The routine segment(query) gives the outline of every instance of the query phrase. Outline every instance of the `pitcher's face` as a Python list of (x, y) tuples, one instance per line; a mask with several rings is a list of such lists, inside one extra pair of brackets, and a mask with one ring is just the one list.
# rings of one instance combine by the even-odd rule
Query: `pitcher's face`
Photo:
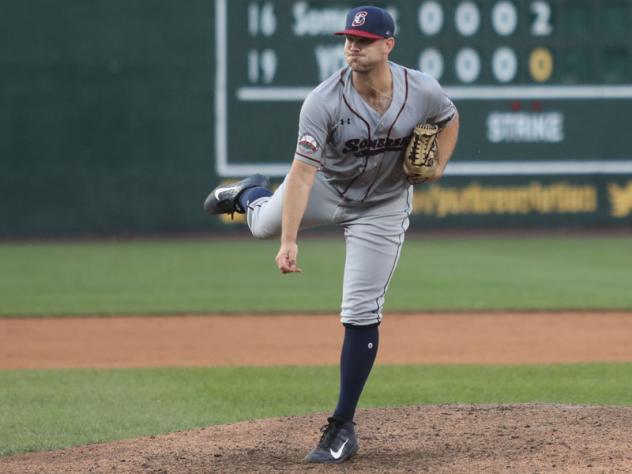
[(357, 36), (346, 35), (345, 48), (344, 46), (345, 58), (347, 63), (354, 72), (366, 72), (372, 69), (377, 65), (385, 63), (388, 59), (388, 57), (394, 46), (394, 38), (371, 39)]

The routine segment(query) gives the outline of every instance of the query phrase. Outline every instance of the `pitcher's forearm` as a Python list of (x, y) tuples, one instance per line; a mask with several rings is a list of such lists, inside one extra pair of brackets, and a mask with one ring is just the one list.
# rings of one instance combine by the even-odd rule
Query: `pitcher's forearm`
[(437, 138), (437, 144), (439, 156), (439, 162), (442, 170), (444, 170), (454, 151), (458, 139), (459, 123), (459, 116), (457, 112), (452, 119), (439, 134)]
[(296, 242), (299, 228), (308, 203), (310, 193), (314, 180), (317, 169), (304, 163), (295, 160), (293, 163), (285, 184), (285, 189), (283, 203), (281, 243), (292, 243)]

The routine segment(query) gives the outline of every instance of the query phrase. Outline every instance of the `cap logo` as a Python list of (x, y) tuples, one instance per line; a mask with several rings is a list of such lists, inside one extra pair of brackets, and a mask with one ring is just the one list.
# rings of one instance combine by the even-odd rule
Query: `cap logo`
[(360, 26), (364, 24), (366, 20), (366, 16), (368, 15), (368, 12), (364, 11), (363, 11), (356, 13), (356, 14), (352, 23), (352, 26), (355, 27)]

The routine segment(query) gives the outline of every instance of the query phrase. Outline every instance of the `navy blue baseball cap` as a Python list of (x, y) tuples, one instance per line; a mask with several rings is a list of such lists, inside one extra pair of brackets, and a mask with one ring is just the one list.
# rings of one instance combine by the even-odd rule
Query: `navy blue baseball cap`
[(351, 9), (347, 15), (345, 29), (334, 34), (337, 35), (349, 35), (372, 39), (378, 39), (392, 37), (395, 33), (395, 27), (393, 18), (386, 10), (373, 6), (362, 6)]

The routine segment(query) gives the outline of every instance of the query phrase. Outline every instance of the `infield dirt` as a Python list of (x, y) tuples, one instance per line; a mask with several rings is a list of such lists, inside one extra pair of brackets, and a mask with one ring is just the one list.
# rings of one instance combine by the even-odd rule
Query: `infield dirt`
[[(336, 315), (277, 315), (124, 317), (0, 319), (0, 369), (59, 368), (259, 365), (337, 365), (344, 330)], [(527, 313), (387, 314), (380, 328), (380, 347), (376, 364), (522, 364), (632, 361), (632, 313)]]
[[(214, 472), (435, 472), (443, 473), (632, 472), (632, 407), (601, 407), (528, 404), (468, 406), (452, 405), (360, 410), (357, 417), (360, 452), (350, 462), (340, 466), (312, 466), (300, 461), (317, 440), (319, 427), (328, 414), (251, 421), (165, 435), (16, 456), (0, 459), (0, 472), (145, 472), (149, 473)], [(0, 319), (0, 369), (71, 367), (127, 367), (215, 365), (336, 364), (343, 331), (335, 316), (200, 316), (101, 318)], [(632, 361), (632, 313), (579, 314), (532, 314), (454, 314), (388, 315), (382, 325), (379, 364), (464, 363), (489, 364)]]

